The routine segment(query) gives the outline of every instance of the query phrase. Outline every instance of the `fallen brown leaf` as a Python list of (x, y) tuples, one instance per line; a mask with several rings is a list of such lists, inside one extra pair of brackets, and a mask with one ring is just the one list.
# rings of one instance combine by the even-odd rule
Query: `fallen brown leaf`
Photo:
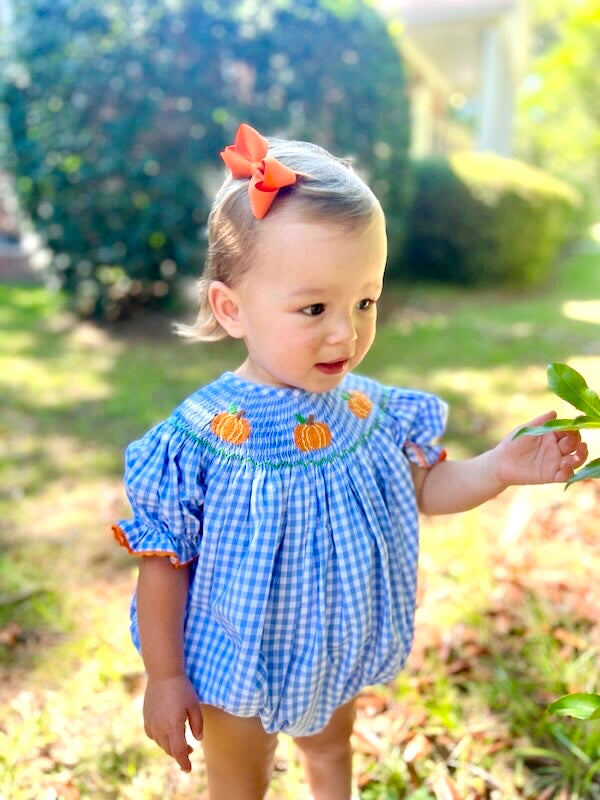
[(356, 698), (356, 708), (362, 711), (368, 716), (373, 716), (382, 713), (388, 709), (389, 705), (389, 700), (384, 695), (371, 692), (363, 692)]
[(442, 776), (432, 780), (431, 788), (437, 800), (464, 800), (462, 799), (453, 780), (447, 776)]
[(378, 759), (382, 757), (385, 749), (382, 740), (365, 725), (355, 724), (354, 730), (352, 736), (352, 743), (353, 749), (366, 755), (374, 756)]
[(78, 788), (69, 783), (67, 784), (58, 782), (54, 782), (49, 786), (56, 793), (57, 797), (63, 800), (80, 800), (80, 793)]
[(567, 630), (565, 628), (559, 627), (554, 630), (554, 637), (559, 641), (577, 650), (586, 650), (589, 645), (582, 637)]
[(404, 749), (403, 755), (404, 761), (408, 764), (425, 757), (430, 754), (433, 748), (429, 739), (421, 733), (418, 733), (409, 741)]
[(24, 638), (24, 631), (16, 622), (10, 622), (0, 629), (0, 644), (12, 648), (16, 647)]

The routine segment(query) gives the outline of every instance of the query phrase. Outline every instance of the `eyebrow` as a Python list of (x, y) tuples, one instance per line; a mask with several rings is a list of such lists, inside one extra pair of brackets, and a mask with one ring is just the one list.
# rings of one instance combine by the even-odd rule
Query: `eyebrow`
[(312, 288), (300, 288), (289, 293), (289, 297), (308, 296), (318, 295), (323, 293), (324, 289)]
[[(328, 290), (325, 288), (317, 288), (303, 287), (289, 293), (288, 297), (293, 298), (301, 296), (319, 296)], [(363, 291), (366, 292), (372, 291), (375, 293), (382, 290), (381, 284), (374, 282), (367, 284), (363, 287)]]

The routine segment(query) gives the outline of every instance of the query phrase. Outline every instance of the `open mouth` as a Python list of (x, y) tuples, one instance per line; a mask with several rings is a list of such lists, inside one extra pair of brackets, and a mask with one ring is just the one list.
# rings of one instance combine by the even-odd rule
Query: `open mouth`
[(319, 363), (315, 365), (317, 369), (323, 373), (328, 374), (338, 374), (342, 372), (346, 366), (349, 360), (345, 359), (339, 361), (324, 363)]

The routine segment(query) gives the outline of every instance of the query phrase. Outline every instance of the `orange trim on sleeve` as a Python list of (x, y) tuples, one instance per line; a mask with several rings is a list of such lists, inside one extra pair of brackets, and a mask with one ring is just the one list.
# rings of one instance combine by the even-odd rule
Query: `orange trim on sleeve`
[(169, 557), (174, 567), (178, 569), (183, 567), (192, 562), (194, 559), (181, 563), (177, 555), (172, 551), (143, 551), (138, 552), (133, 550), (129, 544), (126, 536), (121, 527), (115, 524), (111, 526), (112, 533), (116, 541), (129, 552), (129, 554), (140, 557), (148, 557), (152, 556)]
[(446, 460), (447, 458), (447, 451), (443, 448), (438, 457), (432, 466), (436, 464)]
[(447, 457), (446, 449), (442, 449), (436, 461), (430, 464), (425, 457), (421, 448), (415, 442), (405, 441), (405, 447), (409, 447), (416, 456), (419, 462), (418, 466), (425, 469), (430, 469), (438, 463), (445, 460)]

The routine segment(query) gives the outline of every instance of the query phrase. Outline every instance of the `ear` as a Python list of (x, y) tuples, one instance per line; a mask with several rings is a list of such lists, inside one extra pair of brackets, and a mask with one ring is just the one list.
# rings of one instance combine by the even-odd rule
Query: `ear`
[(240, 317), (239, 301), (236, 292), (221, 281), (213, 281), (209, 284), (208, 291), (208, 300), (215, 317), (227, 334), (233, 338), (244, 338), (244, 333)]

